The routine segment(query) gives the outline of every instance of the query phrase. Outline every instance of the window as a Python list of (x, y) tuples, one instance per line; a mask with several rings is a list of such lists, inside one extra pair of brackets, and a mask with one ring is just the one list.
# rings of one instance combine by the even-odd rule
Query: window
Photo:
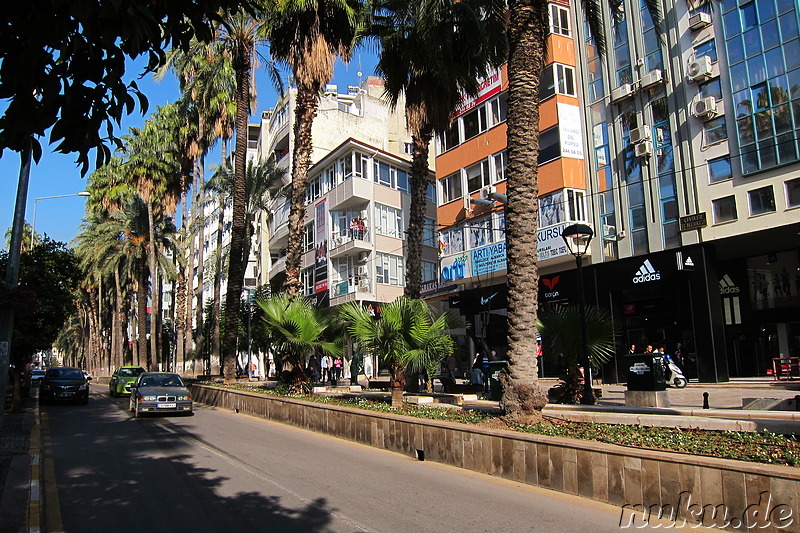
[(800, 177), (786, 182), (787, 206), (791, 208), (800, 206)]
[(464, 140), (467, 140), (488, 129), (486, 111), (486, 106), (482, 104), (472, 111), (468, 112), (462, 118), (464, 130)]
[(339, 159), (339, 171), (343, 181), (348, 179), (352, 177), (352, 155), (348, 153), (348, 156)]
[(463, 228), (459, 227), (440, 232), (439, 241), (440, 255), (448, 255), (465, 252), (463, 232)]
[(428, 261), (422, 261), (421, 264), (422, 269), (422, 273), (421, 282), (423, 283), (438, 280), (437, 263), (432, 262)]
[(355, 176), (364, 179), (368, 179), (368, 168), (369, 160), (367, 156), (358, 152), (354, 152), (355, 166)]
[(545, 67), (542, 72), (540, 80), (540, 89), (539, 96), (540, 100), (544, 100), (556, 94), (572, 96), (576, 96), (574, 78), (574, 68), (556, 63), (554, 63)]
[(383, 235), (400, 239), (404, 238), (404, 232), (405, 228), (404, 224), (403, 213), (398, 209), (380, 204), (376, 204), (375, 209), (375, 230), (377, 234)]
[(490, 127), (494, 126), (506, 120), (507, 102), (507, 92), (505, 92), (488, 102), (489, 112)]
[(452, 126), (441, 137), (442, 151), (446, 151), (451, 149), (459, 144), (459, 124), (458, 120), (454, 120)]
[(718, 224), (737, 220), (736, 204), (734, 196), (729, 196), (712, 201), (714, 220), (714, 222)]
[(303, 251), (306, 252), (314, 249), (314, 227), (313, 223), (304, 225), (303, 240)]
[(765, 187), (749, 191), (748, 192), (750, 207), (750, 211), (751, 217), (776, 211), (774, 195), (772, 186)]
[(709, 179), (710, 183), (714, 183), (732, 178), (732, 172), (730, 160), (728, 156), (722, 157), (708, 161), (708, 165)]
[(404, 286), (404, 257), (386, 254), (376, 253), (376, 282), (378, 283), (396, 286)]
[(458, 171), (438, 181), (440, 185), (442, 204), (458, 199), (462, 198), (463, 196), (461, 181), (461, 172)]
[(491, 183), (491, 176), (489, 170), (489, 164), (488, 160), (484, 160), (466, 168), (468, 192), (474, 192)]
[(389, 187), (393, 187), (394, 185), (393, 175), (392, 168), (388, 164), (380, 162), (375, 162), (374, 167), (374, 182)]
[(436, 188), (434, 183), (429, 181), (426, 187), (426, 200), (433, 203), (437, 202), (436, 195)]
[(716, 62), (718, 60), (715, 42), (716, 40), (712, 39), (694, 47), (695, 55), (696, 58), (699, 58), (703, 56), (709, 56), (712, 62)]
[(714, 97), (716, 101), (720, 101), (722, 98), (722, 94), (719, 77), (699, 85), (700, 92), (701, 98)]
[(490, 215), (489, 217), (485, 217), (477, 221), (473, 221), (468, 228), (469, 238), (469, 248), (472, 249), (484, 246), (493, 242), (494, 234), (492, 227), (492, 218)]
[(565, 7), (554, 4), (550, 4), (550, 32), (554, 34), (562, 35), (567, 37), (571, 37), (569, 10)]
[(422, 245), (434, 247), (437, 245), (436, 238), (436, 221), (432, 219), (428, 218), (424, 218), (423, 232)]
[(314, 283), (313, 268), (308, 268), (303, 270), (301, 274), (302, 278), (303, 288), (303, 294), (306, 296), (314, 294)]
[(714, 144), (725, 140), (728, 138), (726, 124), (724, 116), (720, 116), (704, 123), (704, 129), (706, 144)]
[(505, 150), (492, 156), (493, 164), (493, 173), (492, 182), (495, 183), (506, 179), (507, 155)]
[(555, 126), (540, 133), (539, 143), (540, 147), (538, 162), (540, 165), (544, 163), (560, 157), (560, 136), (558, 126)]
[(569, 209), (569, 221), (586, 221), (585, 210), (585, 192), (581, 190), (566, 189)]
[(409, 155), (413, 153), (413, 143), (408, 141), (404, 141), (406, 142), (403, 142), (403, 153)]

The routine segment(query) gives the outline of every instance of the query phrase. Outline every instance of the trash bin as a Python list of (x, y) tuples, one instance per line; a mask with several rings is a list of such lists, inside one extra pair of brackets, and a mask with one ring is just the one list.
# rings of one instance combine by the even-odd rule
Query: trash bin
[(502, 387), (499, 375), (502, 370), (508, 367), (508, 362), (504, 360), (489, 361), (489, 371), (490, 399), (493, 401), (499, 401), (502, 396)]
[(639, 391), (662, 391), (666, 389), (666, 383), (663, 356), (660, 354), (630, 354), (625, 356), (624, 360), (625, 364), (625, 372), (628, 390)]

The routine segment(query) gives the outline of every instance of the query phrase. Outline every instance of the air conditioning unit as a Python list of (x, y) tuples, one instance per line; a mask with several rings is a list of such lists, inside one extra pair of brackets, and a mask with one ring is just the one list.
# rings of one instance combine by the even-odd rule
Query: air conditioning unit
[(634, 94), (634, 90), (631, 84), (627, 83), (612, 90), (611, 95), (611, 102), (618, 102), (626, 99), (630, 97)]
[(635, 145), (635, 153), (636, 157), (648, 157), (652, 155), (653, 151), (653, 143), (650, 141), (645, 141)]
[(659, 68), (648, 73), (641, 77), (640, 82), (640, 87), (643, 89), (648, 89), (652, 87), (656, 86), (664, 82), (663, 73)]
[(360, 213), (360, 218), (365, 221), (368, 219), (368, 210), (361, 210)]
[(702, 56), (689, 63), (687, 70), (687, 76), (691, 82), (699, 82), (708, 79), (712, 74), (712, 62), (710, 56)]
[(358, 260), (360, 263), (365, 263), (368, 261), (369, 257), (369, 252), (365, 251), (361, 251), (359, 255)]
[(692, 30), (697, 31), (706, 27), (711, 24), (712, 20), (711, 14), (703, 12), (697, 12), (689, 18), (689, 26)]
[(369, 271), (367, 266), (365, 265), (361, 265), (359, 266), (358, 267), (358, 275), (360, 276), (364, 276), (368, 275)]
[(488, 185), (490, 186), (486, 186), (481, 189), (481, 198), (486, 199), (490, 199), (490, 194), (496, 192), (496, 187), (492, 185)]
[(616, 230), (615, 226), (611, 225), (603, 225), (603, 237), (612, 238), (616, 237)]
[(363, 290), (370, 290), (370, 282), (369, 278), (363, 277), (359, 280), (359, 288)]
[(715, 117), (718, 113), (718, 105), (716, 99), (712, 96), (701, 99), (692, 103), (691, 110), (694, 117), (703, 119)]
[(630, 131), (630, 139), (631, 143), (637, 144), (651, 139), (651, 130), (652, 128), (648, 125), (643, 125)]

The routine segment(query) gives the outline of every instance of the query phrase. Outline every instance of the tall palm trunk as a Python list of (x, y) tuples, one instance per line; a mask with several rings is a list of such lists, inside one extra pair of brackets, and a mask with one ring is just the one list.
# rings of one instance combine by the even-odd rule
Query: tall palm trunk
[(236, 135), (234, 167), (234, 177), (231, 236), (226, 299), (225, 335), (222, 346), (223, 367), (225, 383), (235, 383), (239, 310), (244, 273), (243, 264), (246, 258), (242, 256), (245, 236), (246, 184), (245, 180), (250, 90), (250, 63), (253, 51), (252, 45), (243, 45), (235, 48), (232, 62), (236, 77)]
[(302, 235), (305, 212), (305, 198), (308, 181), (308, 171), (312, 146), (312, 137), (311, 132), (314, 119), (317, 113), (317, 92), (310, 87), (299, 84), (296, 99), (294, 132), (295, 136), (295, 144), (293, 149), (292, 170), (292, 188), (290, 210), (288, 221), (288, 243), (286, 261), (286, 279), (284, 284), (287, 295), (293, 298), (301, 294), (302, 287), (300, 282), (302, 247)]
[[(197, 219), (198, 221), (196, 200), (193, 204), (191, 220), (187, 229), (186, 237), (189, 241), (189, 255), (186, 267), (187, 275), (187, 282), (184, 293), (185, 303), (184, 307), (185, 333), (185, 340), (184, 357), (192, 353), (192, 360), (196, 360), (196, 354), (193, 350), (194, 337), (192, 332), (193, 320), (192, 321), (194, 307), (195, 259), (196, 244), (195, 237)], [(193, 364), (192, 373), (197, 374), (196, 369)], [(188, 208), (184, 205), (184, 214)]]
[(509, 2), (510, 22), (509, 29), (510, 51), (508, 66), (509, 83), (508, 128), (507, 132), (509, 159), (507, 177), (508, 195), (515, 200), (506, 206), (506, 243), (508, 262), (508, 358), (509, 364), (507, 372), (500, 373), (504, 389), (500, 406), (509, 415), (522, 415), (540, 411), (547, 401), (538, 384), (536, 332), (538, 296), (537, 238), (538, 218), (538, 188), (539, 112), (538, 105), (519, 105), (523, 102), (537, 102), (539, 81), (544, 59), (544, 45), (548, 30), (547, 3), (536, 0), (513, 0)]
[[(196, 211), (197, 251), (196, 279), (197, 287), (195, 291), (196, 306), (195, 310), (195, 321), (196, 325), (195, 338), (195, 359), (201, 359), (204, 346), (204, 309), (205, 305), (204, 298), (204, 264), (205, 260), (204, 253), (205, 248), (204, 241), (205, 219), (205, 193), (203, 185), (204, 179), (204, 158), (201, 157), (197, 166), (197, 173), (196, 188), (197, 192), (196, 199), (197, 207)], [(213, 375), (215, 374), (214, 368), (209, 368), (209, 373)]]
[(146, 334), (147, 322), (146, 310), (147, 308), (147, 291), (148, 277), (147, 266), (141, 261), (138, 267), (138, 275), (136, 295), (137, 305), (137, 331), (138, 357), (137, 366), (143, 366), (147, 371), (151, 370), (151, 356), (148, 352), (148, 346)]
[(217, 225), (217, 236), (215, 266), (214, 276), (213, 299), (213, 305), (212, 344), (211, 348), (212, 366), (215, 360), (219, 364), (220, 360), (220, 344), (221, 346), (220, 331), (221, 297), (222, 263), (222, 250), (224, 221), (225, 193), (218, 194), (220, 204)]
[(407, 298), (419, 299), (421, 282), (422, 243), (424, 226), (424, 217), (426, 209), (426, 195), (429, 178), (428, 158), (429, 146), (433, 136), (431, 128), (425, 128), (420, 134), (412, 136), (411, 196), (410, 215), (408, 223), (407, 236), (406, 280), (404, 294)]
[(114, 270), (115, 292), (114, 312), (116, 318), (114, 326), (114, 330), (112, 336), (116, 354), (114, 362), (112, 366), (120, 366), (124, 364), (123, 328), (125, 323), (123, 295), (119, 271), (116, 267)]
[(150, 339), (150, 352), (152, 360), (156, 365), (161, 361), (160, 354), (160, 332), (158, 325), (160, 310), (160, 293), (159, 274), (157, 266), (157, 252), (155, 238), (155, 234), (153, 204), (152, 200), (146, 203), (147, 209), (149, 230), (149, 241), (148, 245), (151, 285), (151, 303), (150, 324), (151, 328)]

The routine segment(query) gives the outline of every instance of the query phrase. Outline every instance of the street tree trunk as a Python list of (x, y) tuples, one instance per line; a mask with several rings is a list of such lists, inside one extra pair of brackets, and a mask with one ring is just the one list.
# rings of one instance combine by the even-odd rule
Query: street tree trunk
[(157, 261), (157, 248), (155, 240), (155, 229), (154, 224), (153, 201), (146, 202), (148, 218), (149, 230), (149, 258), (151, 285), (151, 303), (150, 324), (151, 328), (150, 341), (150, 347), (152, 360), (158, 365), (161, 360), (161, 341), (160, 329), (158, 326), (160, 310), (160, 292), (159, 275)]
[(236, 77), (236, 137), (234, 153), (234, 182), (232, 202), (232, 222), (226, 300), (225, 333), (222, 345), (223, 369), (225, 383), (234, 383), (236, 379), (236, 366), (238, 327), (245, 258), (243, 254), (246, 218), (246, 165), (250, 88), (251, 58), (254, 51), (252, 46), (244, 45), (236, 48), (233, 59), (233, 65)]
[(412, 164), (410, 177), (411, 193), (410, 213), (406, 235), (407, 251), (404, 294), (407, 298), (420, 299), (422, 249), (422, 244), (424, 228), (424, 217), (426, 209), (426, 194), (429, 181), (428, 155), (429, 147), (433, 135), (431, 128), (426, 128), (421, 134), (412, 136)]
[[(204, 313), (205, 309), (204, 294), (204, 264), (205, 260), (204, 253), (205, 208), (204, 173), (204, 159), (201, 157), (197, 166), (196, 197), (196, 222), (195, 229), (197, 233), (197, 250), (196, 279), (197, 287), (195, 290), (195, 322), (196, 326), (195, 337), (195, 359), (202, 359), (202, 355), (204, 346)], [(209, 366), (208, 372), (213, 375), (218, 374), (218, 368), (217, 371)]]
[(146, 335), (147, 321), (147, 294), (148, 274), (146, 265), (140, 261), (138, 269), (137, 291), (136, 295), (137, 303), (137, 333), (138, 355), (137, 366), (143, 366), (147, 371), (151, 370), (151, 358), (148, 352), (148, 344)]
[(303, 227), (305, 212), (305, 198), (308, 181), (308, 172), (312, 147), (312, 139), (311, 132), (318, 105), (317, 94), (312, 88), (298, 84), (296, 100), (294, 132), (295, 136), (295, 144), (293, 149), (292, 170), (292, 185), (290, 209), (288, 220), (288, 241), (286, 261), (286, 279), (284, 283), (285, 290), (288, 296), (294, 298), (302, 293), (301, 278), (301, 266)]
[(504, 387), (500, 406), (509, 417), (537, 416), (547, 401), (538, 384), (536, 329), (538, 300), (537, 236), (538, 220), (538, 189), (539, 117), (538, 98), (539, 80), (544, 58), (544, 45), (548, 32), (547, 3), (536, 0), (511, 0), (509, 4), (510, 22), (509, 28), (510, 52), (508, 65), (509, 87), (507, 130), (509, 162), (507, 176), (508, 196), (511, 200), (506, 207), (506, 242), (508, 265), (508, 370), (499, 376)]
[(112, 336), (116, 354), (112, 366), (120, 366), (124, 364), (124, 353), (123, 330), (125, 322), (123, 294), (119, 272), (117, 268), (114, 269), (115, 291), (115, 307), (114, 311), (115, 315), (114, 328)]
[(212, 364), (216, 361), (218, 366), (220, 361), (220, 348), (221, 344), (220, 333), (221, 297), (222, 266), (224, 218), (224, 210), (226, 202), (226, 194), (220, 193), (218, 197), (220, 203), (217, 224), (217, 235), (215, 265), (213, 295), (213, 315), (211, 352)]

